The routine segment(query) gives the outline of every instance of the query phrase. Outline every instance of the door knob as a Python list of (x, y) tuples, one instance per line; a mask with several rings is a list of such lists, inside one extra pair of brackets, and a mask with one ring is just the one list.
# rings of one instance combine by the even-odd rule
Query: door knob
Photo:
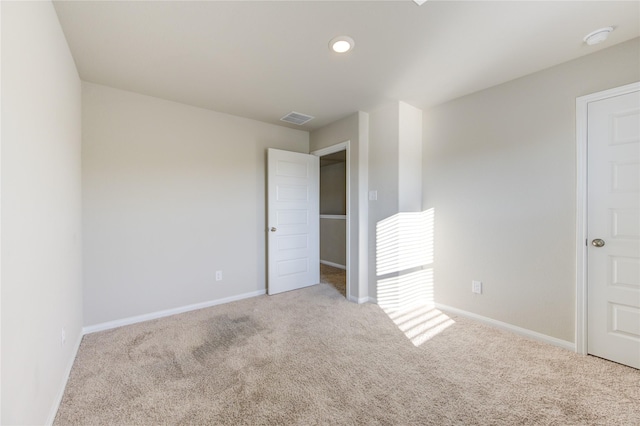
[(601, 239), (596, 239), (592, 240), (592, 245), (596, 247), (603, 247), (605, 245), (605, 241)]
[(270, 230), (272, 232), (276, 232), (277, 229), (275, 227), (271, 227)]

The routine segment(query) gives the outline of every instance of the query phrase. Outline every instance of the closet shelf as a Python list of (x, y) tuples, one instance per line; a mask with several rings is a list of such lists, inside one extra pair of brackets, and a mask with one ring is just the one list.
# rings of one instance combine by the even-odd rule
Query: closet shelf
[(320, 214), (320, 219), (331, 219), (346, 220), (347, 216), (345, 215), (336, 215), (324, 214)]

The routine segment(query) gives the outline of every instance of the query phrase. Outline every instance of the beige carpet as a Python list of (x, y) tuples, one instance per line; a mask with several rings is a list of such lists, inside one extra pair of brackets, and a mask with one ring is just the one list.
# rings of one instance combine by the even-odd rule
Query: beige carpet
[[(322, 424), (409, 425), (638, 425), (640, 418), (640, 371), (600, 359), (580, 356), (569, 351), (532, 341), (461, 318), (439, 319), (428, 328), (419, 318), (442, 318), (436, 310), (422, 309), (393, 315), (396, 323), (376, 305), (349, 304), (331, 285), (319, 285), (275, 296), (264, 296), (85, 336), (55, 422), (59, 425), (133, 425), (184, 424), (307, 425)], [(396, 326), (397, 322), (409, 334), (416, 330), (431, 331), (430, 338), (423, 338), (418, 347)]]
[(342, 269), (337, 268), (324, 264), (320, 264), (320, 282), (323, 283), (328, 284), (335, 288), (342, 296), (346, 298), (346, 271)]

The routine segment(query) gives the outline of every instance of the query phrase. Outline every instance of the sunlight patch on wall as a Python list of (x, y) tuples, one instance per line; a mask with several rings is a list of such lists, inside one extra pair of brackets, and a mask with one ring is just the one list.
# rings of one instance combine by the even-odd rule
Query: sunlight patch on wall
[(417, 306), (433, 306), (434, 302), (433, 291), (433, 268), (423, 269), (378, 280), (377, 287), (377, 303), (385, 310), (395, 311), (408, 309)]
[(434, 208), (421, 212), (402, 212), (378, 222), (376, 226), (376, 275), (380, 276), (413, 268), (432, 264), (434, 256)]
[(454, 323), (449, 317), (434, 308), (434, 244), (435, 212), (433, 208), (422, 212), (402, 212), (378, 222), (376, 226), (376, 251), (377, 303), (411, 341), (414, 345), (419, 346)]

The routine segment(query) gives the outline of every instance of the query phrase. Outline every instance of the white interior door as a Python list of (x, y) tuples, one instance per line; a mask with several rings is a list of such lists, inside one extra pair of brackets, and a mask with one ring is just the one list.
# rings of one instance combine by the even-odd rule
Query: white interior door
[(588, 171), (587, 186), (588, 269), (587, 320), (588, 334), (587, 341), (588, 353), (640, 369), (640, 91), (589, 103), (588, 107), (587, 164)]
[(312, 155), (273, 149), (268, 149), (268, 221), (267, 225), (268, 261), (268, 294), (271, 295), (312, 285), (319, 283), (319, 157)]

